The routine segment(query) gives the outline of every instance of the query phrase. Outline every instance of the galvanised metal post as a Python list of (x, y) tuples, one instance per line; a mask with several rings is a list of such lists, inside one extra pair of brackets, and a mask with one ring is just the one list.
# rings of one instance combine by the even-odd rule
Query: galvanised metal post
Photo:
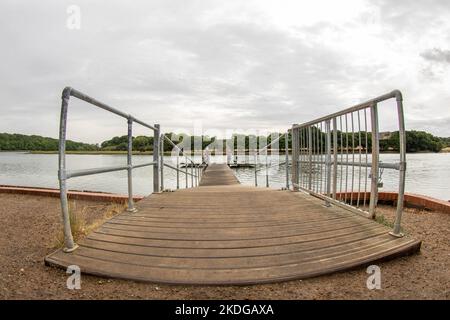
[(255, 150), (254, 159), (254, 165), (255, 181), (255, 186), (258, 186), (257, 171), (257, 153)]
[(370, 108), (371, 115), (372, 137), (372, 155), (371, 178), (371, 188), (369, 208), (369, 217), (373, 219), (375, 218), (375, 212), (377, 203), (378, 193), (378, 182), (379, 160), (379, 136), (378, 119), (378, 115), (377, 104), (374, 102)]
[(64, 235), (64, 246), (63, 251), (68, 253), (72, 252), (78, 248), (78, 245), (74, 242), (70, 224), (69, 208), (67, 196), (66, 173), (66, 157), (65, 159), (67, 119), (68, 104), (72, 88), (66, 87), (62, 93), (62, 100), (60, 120), (59, 143), (59, 167), (58, 176), (60, 188), (60, 198), (62, 211), (62, 215)]
[(196, 164), (193, 163), (192, 166), (193, 166), (192, 171), (194, 181), (194, 185), (196, 188), (197, 184), (197, 177), (195, 173), (196, 171)]
[(190, 166), (191, 171), (190, 169), (191, 175), (191, 188), (195, 187), (194, 186), (194, 181), (193, 168), (193, 164), (191, 161)]
[(396, 98), (399, 126), (400, 161), (399, 176), (399, 190), (398, 194), (396, 216), (394, 224), (393, 230), (390, 234), (397, 237), (402, 237), (403, 235), (401, 232), (401, 223), (404, 201), (405, 184), (406, 164), (406, 135), (404, 119), (403, 108), (403, 100), (402, 93), (397, 90), (392, 93), (394, 93)]
[[(58, 177), (60, 185), (60, 194), (63, 224), (64, 238), (64, 252), (73, 252), (77, 247), (73, 239), (70, 222), (70, 215), (67, 196), (67, 186), (66, 182), (70, 178), (102, 173), (125, 170), (133, 169), (133, 165), (126, 165), (111, 167), (69, 171), (66, 170), (66, 161), (65, 157), (66, 141), (67, 117), (69, 99), (72, 96), (84, 101), (97, 107), (117, 115), (128, 120), (131, 120), (152, 130), (156, 130), (156, 128), (121, 111), (107, 105), (85, 94), (70, 87), (67, 87), (63, 90), (62, 99), (60, 124), (59, 141), (59, 152)], [(154, 162), (147, 163), (136, 166), (134, 167), (137, 168), (154, 165)], [(132, 195), (132, 190), (130, 190), (130, 194)]]
[(133, 196), (132, 181), (132, 168), (133, 170), (132, 163), (132, 130), (133, 120), (131, 116), (127, 119), (128, 129), (128, 135), (127, 156), (127, 162), (128, 170), (127, 168), (128, 178), (128, 206), (127, 211), (132, 212), (136, 212), (137, 210), (134, 206)]
[(159, 152), (160, 140), (159, 142), (160, 136), (160, 125), (155, 123), (154, 128), (155, 126), (153, 145), (153, 159), (154, 163), (153, 168), (153, 192), (157, 194), (160, 190), (160, 179), (159, 174), (160, 170), (159, 166), (160, 166)]
[[(391, 233), (394, 236), (401, 237), (401, 219), (404, 202), (405, 172), (406, 170), (406, 136), (404, 124), (403, 105), (403, 99), (400, 91), (396, 90), (351, 107), (323, 117), (298, 125), (293, 125), (293, 129), (299, 129), (304, 130), (300, 136), (302, 142), (300, 147), (302, 158), (301, 164), (311, 162), (307, 160), (303, 162), (303, 154), (307, 158), (311, 153), (313, 145), (310, 140), (303, 139), (303, 132), (312, 130), (312, 127), (328, 120), (333, 122), (333, 141), (334, 159), (333, 163), (334, 173), (332, 187), (333, 198), (328, 197), (328, 202), (350, 210), (356, 213), (366, 215), (367, 217), (374, 218), (378, 199), (378, 190), (379, 168), (387, 168), (399, 170), (399, 183), (398, 190), (397, 209), (394, 227)], [(399, 126), (400, 148), (400, 163), (380, 163), (379, 158), (379, 132), (378, 103), (391, 99), (396, 97)], [(351, 203), (347, 203), (348, 187), (347, 182), (349, 166), (359, 166), (360, 170), (363, 165), (366, 169), (364, 176), (364, 192), (363, 207), (366, 208), (367, 198), (367, 182), (368, 172), (367, 168), (371, 168), (370, 196), (368, 205), (370, 209), (361, 209), (359, 206), (360, 194), (361, 174), (358, 175), (359, 182), (358, 187), (358, 195), (356, 207)], [(360, 110), (364, 111), (365, 152), (366, 158), (364, 166), (360, 157), (359, 164), (354, 161), (344, 160), (344, 150), (353, 149), (352, 154), (354, 159), (354, 128), (353, 113), (358, 112), (358, 134), (361, 138)], [(349, 137), (347, 117), (350, 114), (352, 118), (352, 127), (351, 131), (352, 145), (350, 148), (348, 141), (344, 147), (344, 136), (347, 142)], [(368, 136), (372, 134), (372, 160), (370, 164), (368, 160), (369, 156), (368, 149)], [(368, 108), (371, 115), (371, 132), (368, 133), (367, 117), (366, 112)], [(352, 171), (352, 191), (354, 188), (354, 174)], [(337, 174), (338, 166), (341, 166), (340, 175)], [(306, 183), (303, 184), (308, 187), (300, 189), (311, 190)], [(345, 120), (345, 132), (342, 121), (343, 117)], [(344, 176), (342, 167), (346, 167), (346, 172)], [(337, 196), (337, 189), (339, 186), (339, 196)], [(338, 141), (339, 133), (342, 141)], [(319, 160), (312, 163), (322, 163)], [(344, 178), (346, 182), (343, 188), (343, 182)], [(352, 200), (353, 192), (350, 197), (350, 201)], [(295, 138), (295, 133), (293, 136), (293, 143)], [(292, 151), (295, 152), (295, 144)], [(313, 142), (315, 138), (313, 134)]]
[(289, 154), (288, 145), (289, 147), (288, 138), (288, 132), (286, 132), (285, 135), (285, 157), (286, 175), (286, 189), (289, 189)]
[(185, 184), (187, 190), (188, 187), (188, 170), (187, 161), (187, 157), (185, 154)]
[(197, 170), (196, 172), (197, 176), (197, 186), (199, 186), (200, 182), (200, 165), (201, 164), (197, 165)]
[(196, 175), (197, 185), (198, 187), (200, 182), (199, 175), (199, 165), (197, 165), (196, 168)]
[(337, 119), (335, 116), (333, 119), (333, 176), (332, 189), (332, 193), (333, 199), (337, 200), (336, 199), (337, 185), (337, 181), (338, 161), (338, 138), (337, 123)]
[(268, 165), (269, 167), (268, 160), (268, 147), (266, 150), (265, 164), (266, 166), (266, 187), (269, 187), (269, 180)]
[(164, 134), (161, 134), (160, 141), (161, 146), (160, 147), (160, 172), (161, 178), (160, 176), (161, 182), (161, 190), (163, 193), (164, 189)]
[(197, 177), (198, 179), (197, 170), (197, 166), (195, 163), (193, 170), (195, 174), (194, 173), (194, 178), (195, 186), (198, 186), (198, 182)]
[(308, 189), (311, 190), (312, 188), (312, 133), (311, 126), (309, 126), (308, 129), (308, 141), (309, 159), (309, 174)]
[(299, 130), (298, 128), (294, 128), (295, 124), (294, 124), (291, 131), (292, 135), (292, 164), (291, 177), (293, 185), (293, 190), (295, 191), (299, 191), (299, 156), (300, 152), (299, 147)]
[[(325, 121), (326, 141), (326, 153), (327, 151), (326, 160), (326, 174), (327, 172), (326, 181), (326, 192), (328, 197), (331, 197), (331, 135), (330, 120), (326, 120), (328, 121)], [(325, 201), (325, 206), (330, 207), (331, 205), (329, 201)]]
[(179, 155), (180, 151), (178, 149), (177, 156), (177, 168), (176, 172), (177, 178), (177, 189), (181, 188), (180, 187), (180, 183), (179, 179), (180, 181), (179, 170), (180, 172), (179, 165)]

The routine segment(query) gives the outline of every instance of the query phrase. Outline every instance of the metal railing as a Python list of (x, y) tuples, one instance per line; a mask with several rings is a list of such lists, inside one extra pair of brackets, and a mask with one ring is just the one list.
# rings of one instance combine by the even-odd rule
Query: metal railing
[[(292, 125), (292, 183), (295, 191), (302, 190), (324, 200), (326, 206), (337, 205), (374, 219), (378, 198), (378, 193), (380, 170), (387, 169), (399, 170), (398, 196), (395, 222), (391, 234), (401, 238), (401, 222), (403, 206), (405, 183), (406, 157), (406, 141), (403, 110), (403, 100), (401, 92), (397, 90), (390, 93), (341, 111), (301, 124)], [(385, 163), (379, 161), (379, 145), (380, 139), (379, 130), (378, 103), (395, 98), (397, 105), (399, 144), (399, 163)]]
[[(180, 148), (170, 140), (164, 133), (161, 137), (161, 150), (163, 150), (164, 140), (166, 140), (173, 148), (177, 150), (176, 155), (176, 166), (173, 166), (164, 162), (161, 168), (161, 181), (163, 191), (164, 189), (164, 176), (163, 174), (164, 166), (176, 171), (177, 174), (176, 179), (176, 188), (179, 189), (180, 187), (180, 172), (185, 174), (185, 187), (188, 188), (189, 187), (188, 180), (188, 176), (192, 177), (191, 178), (191, 187), (198, 187), (203, 173), (203, 168), (201, 164), (197, 164), (194, 160), (187, 156), (183, 149)], [(185, 157), (183, 158), (185, 159), (184, 166), (185, 171), (180, 168), (180, 155)], [(187, 170), (190, 169), (190, 172)], [(173, 157), (173, 150), (172, 155)], [(163, 159), (163, 157), (160, 158)]]
[[(286, 174), (285, 177), (286, 189), (290, 189), (289, 166), (289, 133), (287, 132), (284, 134), (282, 134), (277, 138), (273, 140), (265, 146), (254, 153), (254, 168), (255, 186), (258, 186), (258, 172), (265, 170), (265, 177), (266, 187), (270, 187), (269, 169), (280, 166), (285, 166), (285, 170)], [(275, 144), (278, 143), (283, 136), (285, 137), (285, 149), (284, 147), (285, 155), (285, 161), (280, 163), (277, 161), (273, 165), (269, 159), (269, 149), (273, 155), (271, 147)], [(265, 158), (263, 165), (258, 168), (258, 156), (264, 156)], [(278, 155), (280, 150), (278, 147), (276, 150), (276, 155)]]
[[(258, 172), (265, 170), (266, 187), (270, 187), (269, 178), (269, 169), (275, 166), (285, 165), (286, 169), (286, 190), (292, 187), (295, 192), (301, 190), (324, 200), (327, 207), (333, 204), (374, 219), (378, 196), (380, 169), (394, 169), (399, 171), (398, 196), (396, 214), (392, 235), (401, 237), (401, 222), (404, 197), (406, 162), (406, 141), (403, 110), (403, 100), (401, 92), (397, 90), (387, 94), (333, 114), (302, 124), (294, 124), (291, 129), (292, 149), (291, 172), (289, 172), (289, 131), (254, 152), (255, 185), (258, 186)], [(77, 248), (72, 236), (67, 195), (67, 180), (76, 177), (123, 170), (128, 171), (128, 211), (135, 212), (132, 183), (132, 169), (153, 166), (153, 192), (164, 191), (164, 167), (177, 171), (176, 186), (180, 189), (180, 173), (185, 174), (185, 187), (189, 187), (189, 176), (191, 183), (191, 187), (198, 186), (203, 172), (203, 166), (195, 163), (188, 155), (165, 135), (161, 134), (159, 124), (151, 125), (96, 100), (68, 86), (62, 93), (62, 100), (59, 139), (59, 166), (58, 177), (59, 181), (65, 244), (64, 252), (71, 252)], [(79, 99), (126, 119), (128, 127), (127, 165), (121, 166), (70, 171), (66, 169), (66, 137), (68, 105), (71, 96)], [(382, 163), (379, 159), (379, 132), (378, 103), (395, 98), (397, 103), (399, 137), (399, 163)], [(132, 135), (133, 123), (137, 123), (154, 131), (153, 148), (153, 162), (136, 165), (132, 165)], [(285, 162), (272, 164), (268, 157), (269, 151), (280, 150), (272, 146), (285, 136)], [(164, 162), (164, 140), (172, 145), (176, 152), (176, 166)], [(258, 168), (258, 159), (262, 154), (265, 158), (264, 164)], [(184, 158), (184, 171), (180, 164), (180, 156)]]
[[(138, 168), (149, 166), (153, 166), (153, 192), (164, 191), (164, 166), (175, 168), (169, 165), (164, 163), (163, 137), (168, 138), (160, 134), (160, 128), (159, 124), (150, 125), (132, 116), (107, 105), (92, 98), (85, 94), (70, 87), (65, 87), (62, 93), (62, 99), (60, 120), (59, 141), (59, 153), (58, 176), (60, 188), (60, 194), (63, 224), (64, 238), (64, 252), (73, 252), (78, 246), (74, 241), (71, 228), (67, 192), (67, 180), (72, 178), (96, 174), (125, 170), (128, 172), (128, 206), (127, 210), (131, 212), (136, 212), (133, 199), (132, 176), (132, 170)], [(71, 96), (81, 100), (126, 119), (128, 127), (127, 154), (127, 165), (79, 170), (73, 170), (71, 171), (66, 169), (66, 142), (67, 120), (69, 101)], [(134, 122), (154, 131), (153, 148), (153, 161), (146, 163), (135, 165), (132, 164), (132, 132)], [(193, 168), (189, 174), (186, 166), (186, 188), (188, 187), (187, 176), (191, 174), (191, 187), (195, 186), (192, 178), (196, 177), (197, 185), (198, 185), (201, 173), (194, 175)], [(176, 165), (177, 175), (181, 171), (178, 164)], [(179, 176), (176, 183), (179, 189)]]

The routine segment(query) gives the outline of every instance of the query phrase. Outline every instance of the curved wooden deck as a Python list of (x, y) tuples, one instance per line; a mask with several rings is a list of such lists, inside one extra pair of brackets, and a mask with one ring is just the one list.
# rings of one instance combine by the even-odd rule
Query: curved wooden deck
[(72, 253), (55, 252), (44, 259), (47, 264), (63, 267), (79, 265), (83, 273), (143, 281), (178, 284), (253, 284), (311, 277), (347, 269), (419, 250), (421, 242), (410, 238), (394, 238), (387, 233), (391, 230), (373, 221), (336, 207), (323, 207), (323, 202), (303, 193), (242, 186), (226, 165), (210, 165), (203, 176), (201, 186), (197, 188), (180, 190), (173, 193), (154, 194), (139, 202), (137, 213), (124, 212), (104, 224), (80, 243), (80, 248)]

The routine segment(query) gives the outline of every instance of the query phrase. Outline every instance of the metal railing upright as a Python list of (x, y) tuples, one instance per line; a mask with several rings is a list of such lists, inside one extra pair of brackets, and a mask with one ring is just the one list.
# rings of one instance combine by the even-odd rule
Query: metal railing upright
[[(384, 169), (391, 169), (399, 171), (398, 186), (398, 192), (395, 221), (391, 235), (402, 238), (401, 227), (405, 187), (406, 157), (406, 137), (403, 108), (403, 98), (400, 91), (396, 90), (368, 101), (335, 113), (301, 124), (294, 124), (288, 132), (273, 140), (264, 147), (256, 151), (254, 155), (254, 167), (255, 186), (258, 186), (258, 172), (265, 170), (265, 186), (270, 187), (269, 169), (275, 166), (286, 165), (286, 188), (306, 192), (324, 201), (325, 206), (336, 205), (372, 219), (376, 217), (376, 209), (378, 201), (378, 191), (381, 175)], [(379, 146), (380, 142), (378, 104), (391, 99), (396, 99), (399, 142), (399, 161), (395, 163), (381, 162)], [(274, 164), (269, 161), (268, 150), (285, 135), (285, 162), (278, 161)], [(289, 174), (289, 133), (291, 137), (292, 151), (291, 169)], [(264, 156), (263, 164), (258, 167), (259, 156)]]
[[(132, 170), (138, 168), (149, 166), (153, 166), (153, 192), (157, 192), (164, 191), (164, 166), (172, 167), (164, 162), (163, 139), (160, 130), (160, 124), (151, 125), (128, 114), (107, 105), (77, 90), (67, 86), (62, 92), (62, 98), (59, 135), (59, 148), (58, 177), (60, 189), (60, 195), (62, 214), (64, 238), (64, 252), (72, 252), (78, 247), (73, 238), (71, 227), (68, 200), (68, 195), (67, 180), (77, 177), (104, 173), (118, 171), (127, 170), (128, 174), (128, 205), (127, 210), (133, 213), (137, 211), (134, 205), (133, 196)], [(122, 166), (95, 168), (80, 170), (67, 170), (66, 165), (66, 144), (67, 122), (68, 110), (70, 97), (74, 97), (107, 111), (117, 115), (127, 120), (127, 164)], [(133, 123), (139, 124), (153, 131), (154, 135), (153, 142), (153, 161), (146, 163), (135, 165), (132, 162)], [(177, 172), (181, 171), (177, 163)], [(179, 179), (177, 179), (177, 186), (179, 186)], [(195, 186), (192, 182), (191, 187)], [(198, 170), (198, 175), (201, 174)], [(191, 160), (194, 166), (193, 160)], [(186, 188), (188, 187), (186, 182)]]
[[(274, 139), (263, 148), (255, 150), (254, 161), (255, 186), (258, 186), (258, 173), (264, 170), (266, 188), (270, 186), (269, 169), (275, 166), (286, 166), (286, 188), (306, 192), (325, 201), (325, 206), (336, 205), (370, 218), (375, 218), (380, 174), (379, 170), (390, 169), (398, 170), (399, 174), (398, 195), (395, 222), (391, 235), (401, 237), (401, 223), (405, 186), (406, 158), (406, 137), (403, 110), (403, 98), (400, 91), (395, 91), (338, 112), (301, 124), (294, 124), (290, 130)], [(65, 252), (73, 252), (77, 247), (72, 235), (67, 194), (67, 180), (76, 177), (124, 170), (128, 171), (128, 211), (135, 212), (133, 197), (132, 170), (153, 165), (153, 192), (165, 192), (164, 175), (164, 167), (176, 170), (176, 187), (180, 189), (180, 173), (185, 175), (185, 186), (199, 186), (203, 171), (202, 163), (198, 164), (161, 131), (159, 124), (150, 125), (132, 116), (98, 101), (70, 87), (66, 87), (62, 93), (62, 98), (59, 139), (59, 168), (58, 173), (63, 223)], [(71, 96), (79, 99), (126, 119), (128, 128), (127, 143), (127, 165), (71, 171), (66, 169), (66, 138), (68, 105)], [(399, 146), (399, 163), (385, 163), (380, 161), (379, 152), (379, 128), (378, 103), (395, 98), (397, 103)], [(153, 161), (137, 165), (132, 163), (133, 123), (139, 124), (153, 131)], [(166, 140), (176, 151), (176, 165), (164, 162), (164, 144)], [(269, 150), (279, 156), (280, 148), (273, 146), (285, 137), (284, 155), (286, 160), (280, 163), (278, 156), (275, 165), (269, 158)], [(289, 136), (291, 136), (292, 159), (289, 161)], [(263, 166), (258, 166), (259, 156), (264, 156)], [(181, 167), (180, 157), (184, 157), (184, 168)]]
[[(290, 189), (289, 166), (289, 133), (280, 134), (276, 139), (275, 139), (262, 148), (255, 151), (254, 156), (254, 168), (255, 186), (258, 186), (258, 172), (265, 170), (265, 177), (266, 187), (270, 187), (269, 169), (275, 167), (284, 165), (286, 173), (285, 180), (286, 189)], [(277, 160), (275, 164), (272, 164), (268, 157), (269, 147), (271, 147), (275, 144), (279, 142), (284, 135), (285, 139), (285, 144), (284, 148), (285, 152), (285, 161), (280, 163)], [(258, 168), (258, 156), (264, 154), (265, 160), (262, 166)], [(277, 149), (278, 153), (280, 149)], [(272, 148), (269, 149), (272, 151)]]
[[(403, 99), (400, 91), (395, 91), (338, 112), (301, 124), (292, 125), (292, 183), (295, 190), (301, 190), (324, 200), (327, 207), (333, 204), (366, 216), (370, 218), (375, 218), (380, 174), (380, 169), (394, 169), (399, 171), (398, 196), (395, 223), (391, 234), (401, 238), (401, 222), (403, 207), (405, 184), (406, 158), (406, 140), (403, 109)], [(395, 98), (397, 105), (399, 144), (399, 163), (388, 163), (380, 162), (379, 153), (379, 126), (378, 103)]]
[[(191, 187), (198, 187), (203, 173), (203, 168), (201, 164), (197, 164), (193, 159), (187, 156), (186, 152), (170, 140), (164, 133), (161, 137), (161, 141), (166, 140), (173, 148), (177, 150), (176, 157), (176, 166), (173, 166), (167, 163), (162, 163), (161, 167), (165, 166), (171, 169), (176, 171), (176, 185), (178, 190), (180, 186), (180, 172), (186, 175), (186, 188), (188, 188), (188, 176), (192, 177), (191, 178)], [(185, 157), (185, 162), (184, 164), (185, 168), (184, 172), (180, 167), (180, 155)], [(192, 169), (188, 173), (188, 167)], [(163, 147), (160, 148), (163, 150)], [(163, 145), (163, 141), (161, 144)]]

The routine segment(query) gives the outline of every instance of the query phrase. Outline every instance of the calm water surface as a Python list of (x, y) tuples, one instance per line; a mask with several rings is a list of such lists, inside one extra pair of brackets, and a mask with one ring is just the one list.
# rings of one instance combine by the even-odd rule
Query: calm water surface
[[(0, 184), (7, 185), (46, 187), (58, 188), (57, 172), (58, 155), (34, 154), (11, 152), (0, 152)], [(450, 153), (426, 153), (424, 154), (407, 154), (407, 165), (406, 192), (428, 195), (439, 199), (450, 200)], [(75, 178), (68, 180), (69, 189), (111, 192), (125, 194), (127, 190), (127, 171), (122, 171)], [(126, 155), (67, 155), (67, 169), (72, 170), (122, 165), (126, 164)], [(139, 195), (146, 195), (152, 192), (152, 167), (145, 167), (133, 170), (133, 182), (134, 192)], [(384, 185), (381, 191), (395, 191), (398, 179), (398, 171), (385, 169), (382, 177)], [(271, 170), (270, 187), (279, 188), (285, 186), (285, 170), (284, 165)], [(254, 185), (254, 169), (237, 169), (235, 172), (242, 184)], [(166, 167), (165, 172), (165, 188), (176, 188), (176, 172)], [(399, 156), (395, 154), (381, 154), (381, 162), (397, 162)], [(151, 161), (151, 156), (133, 156), (134, 165)], [(210, 157), (213, 162), (223, 162), (226, 157)], [(264, 170), (258, 180), (260, 185), (265, 185)], [(185, 187), (185, 178), (181, 173), (181, 187)], [(170, 163), (172, 159), (165, 156), (165, 161)], [(280, 156), (280, 162), (284, 161), (284, 156)], [(271, 156), (272, 162), (276, 160), (275, 156)], [(199, 157), (195, 160), (200, 161)]]

